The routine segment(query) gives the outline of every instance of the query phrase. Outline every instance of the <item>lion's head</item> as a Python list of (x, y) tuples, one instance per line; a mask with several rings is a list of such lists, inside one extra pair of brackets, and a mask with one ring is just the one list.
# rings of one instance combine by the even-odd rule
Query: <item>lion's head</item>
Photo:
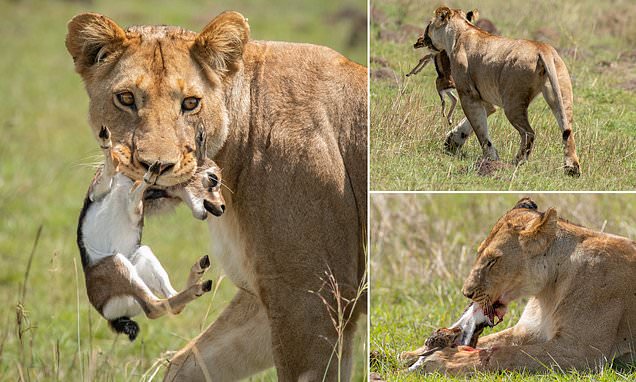
[(198, 34), (177, 27), (161, 26), (145, 26), (123, 29), (107, 17), (92, 13), (78, 15), (69, 22), (66, 46), (74, 60), (76, 70), (83, 78), (90, 99), (89, 120), (96, 137), (101, 126), (109, 127), (122, 172), (134, 179), (141, 179), (149, 166), (160, 161), (161, 173), (157, 185), (170, 186), (186, 182), (196, 171), (196, 130), (202, 126), (207, 134), (206, 143), (202, 149), (211, 158), (221, 149), (228, 134), (228, 113), (226, 109), (225, 95), (228, 79), (241, 68), (244, 47), (249, 38), (249, 27), (245, 18), (237, 12), (225, 12), (216, 17)]
[(440, 52), (444, 50), (452, 52), (455, 41), (455, 37), (456, 31), (461, 29), (470, 23), (465, 14), (461, 9), (451, 9), (447, 7), (440, 7), (435, 10), (435, 15), (427, 25), (423, 36), (425, 45), (431, 50), (435, 52)]
[(538, 212), (536, 203), (528, 198), (523, 198), (514, 207), (498, 220), (488, 236), (481, 244), (478, 250), (478, 257), (463, 285), (463, 294), (485, 308), (491, 317), (494, 313), (501, 319), (505, 313), (507, 304), (517, 298), (538, 293), (544, 284), (542, 274), (545, 262), (545, 255), (556, 237), (558, 218), (555, 210), (551, 208), (544, 212)]

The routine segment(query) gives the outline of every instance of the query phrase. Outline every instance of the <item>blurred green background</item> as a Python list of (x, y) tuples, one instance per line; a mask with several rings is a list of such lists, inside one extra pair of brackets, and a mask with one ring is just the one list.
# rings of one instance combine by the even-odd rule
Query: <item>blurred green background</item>
[[(157, 361), (164, 351), (178, 349), (213, 321), (233, 295), (235, 289), (227, 279), (220, 280), (218, 293), (191, 303), (181, 315), (152, 321), (140, 317), (141, 335), (133, 344), (113, 334), (87, 301), (79, 256), (75, 241), (76, 222), (88, 184), (101, 157), (87, 123), (87, 96), (64, 45), (67, 21), (77, 13), (88, 11), (103, 13), (123, 26), (138, 24), (165, 24), (178, 25), (197, 31), (221, 11), (233, 8), (249, 18), (253, 39), (307, 42), (329, 46), (366, 66), (366, 0), (297, 1), (293, 0), (212, 2), (178, 1), (4, 1), (0, 3), (0, 47), (2, 54), (0, 61), (0, 126), (0, 306), (0, 373), (1, 381), (28, 380), (146, 380), (158, 367)], [(151, 218), (146, 223), (143, 242), (150, 245), (164, 265), (177, 289), (184, 284), (191, 263), (208, 250), (209, 235), (205, 224), (194, 220), (184, 207), (179, 207), (175, 214)], [(355, 380), (365, 380), (366, 328), (363, 317), (356, 346)], [(26, 283), (25, 298), (18, 308), (19, 290), (24, 283), (28, 260), (39, 226), (42, 231)], [(212, 278), (217, 281), (222, 272), (213, 261)], [(272, 370), (253, 379), (275, 380)]]
[[(475, 260), (478, 246), (486, 237), (499, 218), (525, 196), (530, 196), (538, 204), (540, 212), (554, 206), (559, 217), (592, 229), (636, 239), (636, 194), (565, 194), (561, 193), (525, 194), (464, 193), (460, 194), (372, 194), (370, 201), (370, 266), (371, 272), (370, 295), (370, 334), (371, 372), (378, 372), (386, 381), (412, 381), (465, 380), (465, 378), (450, 378), (435, 374), (428, 375), (406, 374), (397, 361), (398, 353), (421, 347), (433, 330), (450, 325), (460, 317), (469, 300), (462, 295), (461, 288)], [(636, 381), (636, 363), (629, 365), (606, 366), (602, 371), (594, 373), (574, 372), (563, 373), (558, 370), (548, 370), (537, 375), (516, 372), (494, 373), (476, 373), (472, 381)], [(501, 324), (492, 329), (486, 329), (483, 336), (512, 326), (518, 321), (527, 299), (521, 299), (510, 304), (508, 313)]]

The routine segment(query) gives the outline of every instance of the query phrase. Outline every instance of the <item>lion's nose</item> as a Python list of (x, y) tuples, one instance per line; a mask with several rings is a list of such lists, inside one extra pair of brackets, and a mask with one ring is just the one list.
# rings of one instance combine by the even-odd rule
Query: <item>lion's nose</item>
[(462, 292), (467, 298), (472, 299), (474, 297), (475, 293), (475, 291), (471, 289), (463, 288)]
[(165, 173), (176, 166), (174, 162), (166, 162), (158, 161), (152, 162), (140, 159), (139, 158), (139, 162), (145, 170), (148, 170), (154, 163), (158, 163), (159, 167), (159, 171), (158, 174), (161, 175)]

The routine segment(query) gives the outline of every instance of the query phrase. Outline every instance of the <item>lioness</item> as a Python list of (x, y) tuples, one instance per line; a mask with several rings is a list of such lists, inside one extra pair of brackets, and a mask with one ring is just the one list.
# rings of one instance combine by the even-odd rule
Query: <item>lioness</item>
[[(323, 280), (331, 272), (342, 296), (343, 317), (353, 323), (366, 304), (346, 304), (355, 297), (365, 273), (367, 110), (367, 69), (325, 47), (306, 44), (250, 41), (248, 21), (238, 12), (224, 12), (212, 20), (199, 34), (171, 26), (136, 26), (124, 30), (106, 16), (90, 13), (78, 15), (69, 22), (66, 44), (90, 96), (89, 121), (95, 135), (102, 124), (111, 127), (113, 143), (122, 145), (120, 170), (133, 179), (140, 179), (152, 163), (161, 162), (158, 185), (167, 187), (188, 181), (196, 171), (195, 130), (204, 126), (206, 154), (223, 168), (224, 183), (234, 193), (223, 191), (227, 209), (222, 217), (208, 221), (220, 263), (239, 292), (218, 319), (172, 358), (165, 380), (236, 380), (275, 365), (280, 381), (337, 379), (338, 369), (343, 380), (350, 379), (354, 323), (345, 327), (342, 363), (332, 353), (339, 340), (326, 304), (337, 304)], [(145, 202), (148, 211), (169, 202), (158, 193), (152, 193)]]
[(548, 367), (563, 369), (582, 369), (593, 368), (613, 359), (631, 361), (636, 343), (633, 331), (636, 325), (636, 243), (629, 239), (588, 229), (559, 218), (555, 209), (539, 212), (536, 203), (525, 197), (500, 219), (478, 249), (478, 257), (463, 286), (463, 294), (483, 306), (492, 306), (497, 316), (501, 319), (506, 313), (508, 303), (518, 298), (530, 297), (518, 323), (513, 327), (479, 339), (477, 352), (446, 349), (429, 356), (424, 363), (424, 371), (438, 370), (454, 374), (474, 371), (517, 370), (541, 371)]
[(427, 25), (424, 36), (426, 45), (435, 52), (447, 51), (451, 62), (451, 71), (465, 115), (468, 119), (450, 132), (445, 145), (450, 151), (456, 151), (468, 138), (471, 126), (476, 134), (486, 158), (498, 161), (498, 154), (488, 135), (487, 116), (495, 111), (495, 105), (502, 107), (508, 120), (519, 131), (521, 138), (520, 147), (515, 159), (516, 163), (526, 161), (531, 152), (534, 139), (534, 132), (528, 121), (527, 109), (532, 100), (541, 92), (552, 111), (561, 129), (564, 149), (564, 170), (567, 175), (580, 176), (580, 167), (572, 131), (572, 113), (573, 103), (571, 82), (567, 68), (555, 49), (546, 44), (525, 40), (515, 40), (489, 34), (470, 23), (461, 10), (441, 7), (435, 11), (435, 16)]

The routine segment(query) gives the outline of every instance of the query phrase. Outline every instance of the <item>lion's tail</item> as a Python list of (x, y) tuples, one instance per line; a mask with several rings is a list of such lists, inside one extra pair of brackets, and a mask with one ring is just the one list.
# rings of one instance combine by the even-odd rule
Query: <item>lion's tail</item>
[(543, 52), (539, 52), (539, 57), (544, 67), (553, 92), (557, 100), (558, 110), (559, 116), (557, 120), (558, 124), (562, 131), (570, 129), (568, 125), (568, 121), (565, 110), (565, 107), (561, 90), (558, 79), (555, 65), (554, 58), (549, 56), (547, 57)]

